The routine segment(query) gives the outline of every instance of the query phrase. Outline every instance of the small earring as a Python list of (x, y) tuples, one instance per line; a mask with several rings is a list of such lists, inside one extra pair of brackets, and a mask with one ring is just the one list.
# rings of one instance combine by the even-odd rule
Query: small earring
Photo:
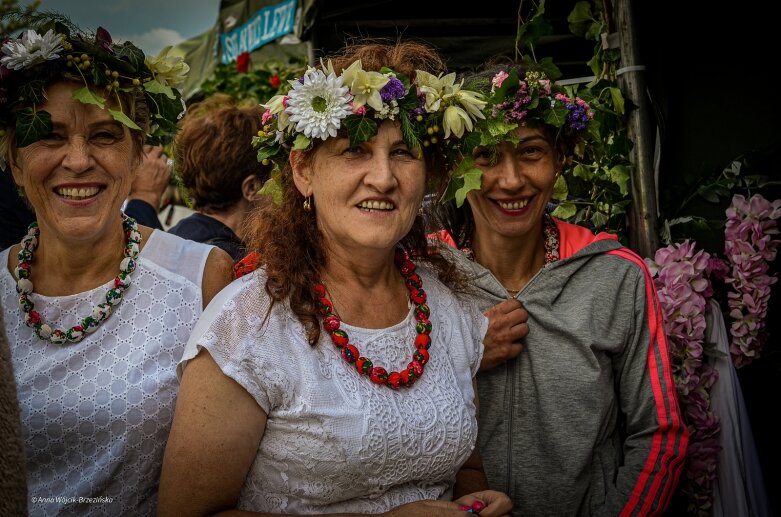
[(305, 212), (310, 212), (311, 210), (311, 196), (307, 196), (304, 201), (303, 204), (303, 208)]
[(424, 210), (423, 205), (421, 205), (418, 210), (418, 216), (424, 216)]

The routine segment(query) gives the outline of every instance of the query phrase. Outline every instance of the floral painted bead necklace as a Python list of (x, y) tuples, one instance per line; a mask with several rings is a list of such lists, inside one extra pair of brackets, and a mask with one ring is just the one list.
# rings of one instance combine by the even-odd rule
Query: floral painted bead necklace
[(385, 368), (374, 365), (371, 360), (360, 355), (359, 350), (350, 342), (347, 333), (340, 329), (341, 319), (334, 313), (333, 304), (326, 296), (326, 289), (323, 283), (315, 283), (313, 289), (318, 298), (318, 310), (323, 320), (323, 325), (335, 346), (341, 351), (342, 358), (347, 362), (354, 365), (359, 374), (368, 376), (374, 383), (387, 386), (395, 390), (403, 386), (410, 387), (423, 373), (424, 367), (429, 359), (430, 336), (432, 325), (429, 319), (430, 310), (426, 302), (427, 297), (422, 287), (422, 278), (415, 272), (415, 265), (404, 250), (397, 249), (393, 260), (403, 277), (409, 293), (409, 298), (415, 306), (416, 331), (415, 346), (416, 350), (412, 355), (412, 360), (404, 370), (388, 373)]
[(84, 339), (86, 335), (92, 332), (111, 315), (114, 308), (121, 302), (124, 292), (131, 285), (131, 275), (136, 267), (136, 260), (140, 252), (141, 235), (136, 221), (123, 213), (123, 227), (126, 239), (124, 254), (125, 258), (120, 262), (120, 274), (114, 279), (113, 287), (109, 289), (105, 297), (106, 301), (95, 306), (91, 315), (84, 317), (80, 323), (67, 330), (56, 329), (43, 322), (40, 313), (34, 310), (34, 304), (30, 296), (33, 291), (33, 283), (29, 280), (34, 253), (37, 248), (40, 231), (36, 221), (31, 223), (25, 236), (20, 243), (21, 248), (18, 254), (19, 265), (16, 267), (17, 285), (20, 306), (25, 315), (24, 319), (27, 326), (31, 327), (39, 338), (49, 341), (54, 344), (76, 343)]

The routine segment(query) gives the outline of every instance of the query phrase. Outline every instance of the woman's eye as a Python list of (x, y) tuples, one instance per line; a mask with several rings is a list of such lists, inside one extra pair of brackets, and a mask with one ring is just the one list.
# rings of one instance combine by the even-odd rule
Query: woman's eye
[(357, 155), (361, 153), (362, 153), (362, 149), (358, 146), (354, 147), (350, 147), (346, 148), (343, 152), (343, 154), (350, 156)]
[(400, 156), (405, 157), (415, 157), (411, 151), (405, 147), (400, 147), (402, 148), (397, 148), (392, 151), (392, 155)]
[(476, 162), (483, 164), (491, 162), (494, 156), (490, 149), (486, 148), (477, 148), (473, 153), (473, 157)]
[(64, 139), (64, 136), (58, 133), (51, 133), (41, 138), (41, 140), (46, 141), (60, 141)]
[(108, 141), (112, 142), (118, 139), (118, 136), (110, 132), (103, 131), (93, 135), (92, 138), (93, 140), (102, 141)]

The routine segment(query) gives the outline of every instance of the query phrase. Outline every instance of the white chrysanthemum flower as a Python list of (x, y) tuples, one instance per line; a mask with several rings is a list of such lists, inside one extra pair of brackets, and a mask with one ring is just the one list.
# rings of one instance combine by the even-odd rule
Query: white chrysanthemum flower
[(286, 112), (289, 116), (289, 121), (295, 124), (295, 130), (310, 138), (318, 138), (325, 140), (329, 137), (335, 137), (341, 125), (341, 120), (353, 112), (350, 103), (352, 99), (347, 87), (343, 85), (342, 78), (333, 74), (325, 75), (321, 70), (309, 69), (301, 81), (296, 81), (292, 89), (288, 93), (289, 98)]
[(16, 70), (20, 70), (39, 63), (49, 60), (57, 59), (62, 48), (61, 44), (62, 40), (61, 35), (51, 30), (48, 31), (42, 36), (33, 30), (28, 30), (23, 33), (22, 38), (9, 41), (3, 45), (2, 50), (5, 55), (0, 59), (0, 63), (10, 69)]

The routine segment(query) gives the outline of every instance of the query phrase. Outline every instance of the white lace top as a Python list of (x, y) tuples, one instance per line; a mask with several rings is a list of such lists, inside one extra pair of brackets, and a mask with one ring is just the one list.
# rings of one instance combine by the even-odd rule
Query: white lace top
[[(179, 384), (174, 370), (193, 326), (202, 311), (201, 279), (206, 259), (212, 247), (189, 241), (155, 230), (141, 252), (132, 282), (116, 312), (82, 342), (56, 346), (40, 339), (23, 322), (13, 275), (7, 270), (9, 248), (0, 254), (0, 289), (4, 319), (19, 394), (26, 445), (30, 515), (107, 515), (150, 516), (155, 514), (161, 461), (171, 423), (175, 397)], [(49, 297), (33, 294), (33, 300), (44, 321), (69, 329), (103, 300), (108, 289), (109, 284), (73, 296)]]
[[(183, 365), (205, 347), (226, 375), (235, 380), (250, 393), (268, 416), (265, 432), (240, 495), (238, 507), (244, 510), (300, 514), (350, 512), (375, 514), (418, 499), (450, 499), (457, 471), (474, 450), (477, 432), (472, 379), (479, 365), (487, 320), (477, 309), (462, 308), (455, 296), (428, 271), (418, 267), (431, 311), (432, 325), (430, 359), (421, 378), (412, 387), (395, 390), (376, 385), (343, 360), (325, 331), (314, 348), (307, 343), (303, 327), (285, 304), (275, 304), (268, 319), (263, 319), (269, 309), (263, 269), (235, 280), (214, 299), (195, 328), (183, 356)], [(361, 353), (389, 371), (404, 368), (411, 360), (416, 334), (413, 310), (403, 321), (386, 329), (363, 329), (341, 324)]]

